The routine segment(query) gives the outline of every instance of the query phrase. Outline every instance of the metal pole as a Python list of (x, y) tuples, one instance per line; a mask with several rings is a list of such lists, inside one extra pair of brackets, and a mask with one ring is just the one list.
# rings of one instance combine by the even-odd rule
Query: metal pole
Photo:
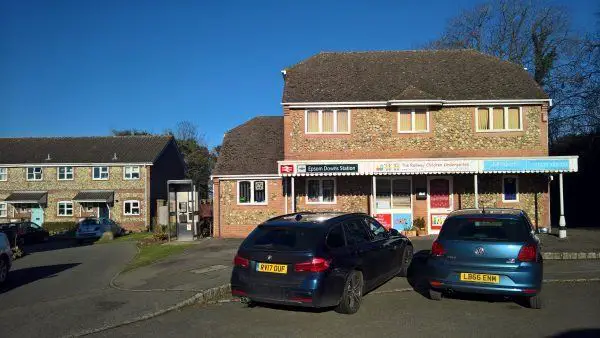
[(292, 175), (291, 180), (291, 212), (294, 213), (296, 212), (295, 189), (295, 179)]
[(287, 214), (288, 212), (288, 193), (287, 182), (287, 178), (285, 177), (283, 178), (284, 194), (284, 214)]
[(474, 203), (475, 209), (478, 209), (478, 175), (476, 174), (474, 174), (474, 190), (475, 198)]
[(371, 214), (373, 217), (376, 213), (376, 209), (375, 211), (376, 205), (376, 177), (377, 176), (373, 175), (372, 180), (372, 194), (371, 198), (372, 204)]
[(566, 226), (566, 222), (564, 214), (564, 204), (563, 183), (563, 175), (561, 172), (559, 175), (559, 186), (560, 204), (560, 208), (559, 229), (559, 238), (565, 238), (567, 237)]

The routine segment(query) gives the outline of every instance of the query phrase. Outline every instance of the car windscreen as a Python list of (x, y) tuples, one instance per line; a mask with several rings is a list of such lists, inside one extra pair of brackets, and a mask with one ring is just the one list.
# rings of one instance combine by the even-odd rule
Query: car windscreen
[(440, 239), (453, 240), (465, 240), (480, 241), (482, 240), (515, 242), (527, 240), (529, 235), (528, 226), (522, 218), (462, 216), (458, 217), (451, 217), (446, 220), (439, 235)]
[(302, 227), (281, 227), (259, 226), (252, 232), (244, 242), (243, 246), (248, 249), (259, 249), (283, 251), (302, 251), (314, 249), (322, 233), (318, 229), (314, 229)]
[(99, 224), (99, 220), (95, 219), (83, 219), (85, 220), (81, 221), (81, 225), (97, 225)]

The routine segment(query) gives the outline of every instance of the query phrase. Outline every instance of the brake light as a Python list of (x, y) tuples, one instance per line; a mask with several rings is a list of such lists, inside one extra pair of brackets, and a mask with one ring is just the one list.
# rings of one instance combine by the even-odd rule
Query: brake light
[(517, 259), (522, 262), (532, 262), (537, 260), (537, 249), (535, 245), (529, 244), (528, 245), (524, 245), (519, 251)]
[(233, 262), (234, 266), (245, 268), (249, 267), (249, 260), (245, 258), (238, 255), (237, 254), (234, 258)]
[(294, 269), (295, 272), (321, 272), (325, 271), (329, 268), (330, 264), (330, 260), (327, 260), (323, 258), (314, 258), (308, 262), (299, 263), (295, 264)]
[(431, 254), (433, 256), (442, 256), (446, 254), (446, 252), (442, 245), (442, 244), (437, 241), (434, 241), (432, 245)]

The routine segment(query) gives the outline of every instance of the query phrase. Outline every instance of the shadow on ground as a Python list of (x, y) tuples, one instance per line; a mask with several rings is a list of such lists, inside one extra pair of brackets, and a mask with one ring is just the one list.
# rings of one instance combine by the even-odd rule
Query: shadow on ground
[(35, 244), (31, 244), (23, 246), (23, 250), (25, 255), (48, 251), (59, 250), (73, 247), (77, 246), (77, 242), (73, 239), (55, 239), (51, 238), (47, 242)]
[(579, 329), (566, 331), (550, 337), (557, 338), (573, 338), (578, 337), (576, 338), (596, 337), (600, 337), (600, 329), (596, 328), (592, 328), (588, 329)]
[(4, 285), (0, 287), (0, 293), (4, 293), (27, 284), (46, 278), (52, 278), (61, 272), (73, 268), (81, 263), (71, 263), (69, 264), (60, 264), (43, 266), (24, 268), (12, 271), (9, 274), (8, 279)]

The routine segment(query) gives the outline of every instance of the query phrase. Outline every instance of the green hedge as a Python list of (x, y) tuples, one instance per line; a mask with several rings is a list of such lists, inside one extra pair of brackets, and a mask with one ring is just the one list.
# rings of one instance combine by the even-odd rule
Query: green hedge
[(77, 228), (77, 223), (70, 221), (66, 221), (68, 222), (44, 222), (43, 227), (45, 229), (51, 234), (57, 234), (57, 233), (73, 231)]

